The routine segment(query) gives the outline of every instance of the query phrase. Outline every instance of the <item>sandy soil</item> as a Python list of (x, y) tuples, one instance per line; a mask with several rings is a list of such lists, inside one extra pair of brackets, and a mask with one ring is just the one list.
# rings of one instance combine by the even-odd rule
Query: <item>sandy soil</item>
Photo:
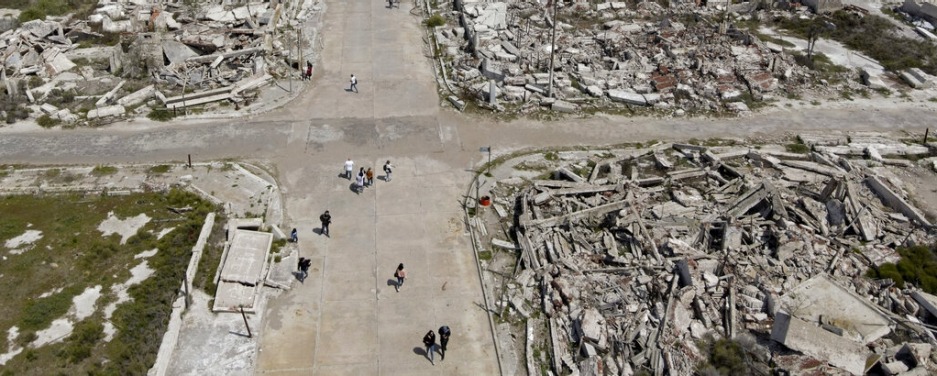
[(92, 315), (95, 311), (95, 305), (101, 294), (102, 286), (98, 285), (96, 286), (87, 288), (80, 294), (73, 298), (73, 304), (69, 312), (78, 321), (82, 320)]
[(98, 230), (102, 232), (103, 236), (107, 236), (115, 233), (121, 235), (121, 244), (125, 244), (128, 238), (137, 233), (140, 228), (150, 221), (150, 219), (147, 215), (142, 213), (135, 217), (128, 218), (122, 220), (118, 218), (112, 212), (108, 214), (108, 218), (101, 223), (98, 227)]
[(34, 243), (42, 238), (42, 231), (36, 230), (27, 230), (22, 234), (16, 237), (10, 239), (5, 242), (5, 247), (11, 250), (10, 253), (15, 255), (23, 253), (27, 249), (20, 249), (21, 246), (30, 244)]

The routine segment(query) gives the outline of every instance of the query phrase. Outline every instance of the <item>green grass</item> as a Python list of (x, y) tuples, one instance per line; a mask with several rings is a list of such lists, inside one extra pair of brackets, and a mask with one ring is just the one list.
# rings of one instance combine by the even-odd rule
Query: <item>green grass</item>
[(446, 21), (444, 17), (437, 13), (438, 14), (434, 14), (427, 19), (424, 23), (426, 26), (431, 28), (441, 26), (446, 24)]
[(173, 111), (165, 108), (154, 108), (147, 114), (147, 118), (151, 120), (165, 122), (172, 119), (176, 116)]
[(91, 175), (96, 176), (103, 176), (116, 174), (118, 171), (117, 167), (111, 166), (99, 165), (95, 166), (91, 172)]
[[(18, 255), (8, 254), (0, 266), (0, 298), (5, 302), (0, 307), (0, 332), (6, 333), (14, 324), (22, 333), (14, 342), (22, 346), (36, 338), (36, 332), (47, 328), (52, 321), (64, 316), (72, 304), (72, 299), (89, 287), (101, 286), (103, 295), (96, 303), (97, 313), (75, 324), (75, 330), (61, 342), (29, 349), (11, 359), (4, 367), (3, 374), (24, 375), (91, 374), (115, 375), (144, 374), (152, 366), (168, 321), (172, 303), (206, 214), (215, 209), (211, 204), (186, 191), (173, 190), (168, 193), (143, 193), (124, 196), (110, 196), (70, 194), (39, 197), (29, 196), (0, 196), (0, 244), (29, 230), (42, 230), (42, 237)], [(133, 259), (135, 254), (155, 248), (159, 251), (146, 261), (154, 271), (152, 276), (127, 290), (133, 300), (118, 306), (111, 320), (118, 331), (111, 342), (103, 342), (103, 307), (116, 298), (109, 288), (130, 278), (130, 269), (142, 261)], [(96, 228), (111, 212), (121, 219), (145, 213), (153, 219), (122, 245), (118, 234), (104, 235)], [(165, 207), (191, 206), (196, 209), (184, 215), (169, 212)], [(47, 176), (57, 179), (67, 174), (53, 169)], [(171, 232), (158, 240), (154, 234), (171, 227)], [(201, 261), (211, 262), (206, 254)], [(43, 298), (39, 295), (54, 292)]]
[(164, 174), (170, 171), (171, 167), (172, 166), (168, 165), (162, 164), (164, 165), (160, 165), (154, 166), (149, 169), (148, 168), (148, 173), (153, 174)]
[(750, 357), (739, 342), (729, 339), (720, 339), (706, 338), (699, 346), (706, 359), (697, 366), (697, 373), (704, 375), (749, 375), (754, 374), (755, 369), (750, 365)]
[(791, 143), (793, 144), (789, 144), (785, 145), (785, 147), (786, 151), (792, 153), (805, 154), (810, 152), (810, 148), (809, 146), (802, 143)]
[(43, 115), (38, 117), (36, 121), (38, 125), (44, 128), (50, 128), (60, 124), (62, 120), (53, 118), (48, 115)]
[(493, 256), (492, 252), (490, 251), (479, 251), (478, 254), (479, 259), (483, 261), (488, 261), (492, 260)]
[(876, 269), (869, 269), (866, 275), (870, 278), (880, 279), (889, 278), (893, 280), (898, 288), (904, 288), (906, 283), (910, 283), (918, 287), (931, 294), (937, 294), (937, 255), (935, 246), (914, 246), (916, 247), (899, 248), (898, 253), (902, 256), (897, 264), (887, 263), (880, 266)]
[[(937, 74), (937, 46), (927, 41), (902, 37), (893, 31), (896, 26), (883, 17), (875, 15), (863, 15), (845, 11), (838, 11), (829, 15), (829, 20), (837, 26), (833, 31), (823, 31), (822, 35), (843, 43), (849, 48), (860, 52), (880, 62), (886, 70), (895, 71), (916, 67), (932, 75)], [(795, 17), (788, 19), (778, 18), (774, 20), (779, 26), (802, 38), (806, 38), (814, 20), (802, 20)]]

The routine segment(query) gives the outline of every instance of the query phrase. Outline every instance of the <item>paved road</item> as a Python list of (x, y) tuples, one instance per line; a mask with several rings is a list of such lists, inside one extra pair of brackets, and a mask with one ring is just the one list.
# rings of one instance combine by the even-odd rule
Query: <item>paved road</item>
[[(471, 177), (470, 169), (484, 158), (477, 147), (491, 145), (496, 154), (526, 148), (546, 146), (599, 145), (649, 140), (724, 137), (775, 137), (803, 130), (918, 130), (935, 122), (934, 110), (925, 103), (900, 103), (881, 110), (864, 108), (860, 102), (847, 109), (794, 108), (738, 119), (674, 119), (601, 117), (544, 122), (532, 121), (501, 122), (441, 110), (429, 61), (425, 59), (418, 23), (408, 12), (413, 3), (405, 2), (400, 9), (388, 9), (378, 0), (326, 0), (325, 45), (312, 89), (283, 108), (252, 119), (158, 124), (137, 122), (101, 128), (64, 131), (22, 131), (0, 128), (0, 163), (91, 163), (183, 161), (189, 153), (197, 160), (228, 158), (258, 159), (274, 166), (286, 200), (287, 228), (299, 227), (301, 254), (314, 260), (309, 280), (270, 303), (265, 324), (261, 331), (256, 373), (305, 375), (378, 374), (497, 374), (498, 368), (485, 315), (471, 247), (462, 225), (459, 199)], [(379, 181), (359, 196), (349, 190), (349, 182), (337, 176), (344, 159), (351, 157), (361, 166), (379, 169), (390, 158), (396, 167), (393, 182)], [(421, 355), (420, 340), (425, 331), (446, 324), (454, 328), (450, 358), (433, 366)], [(405, 262), (412, 278), (398, 294), (388, 283), (396, 264)], [(331, 209), (334, 219), (331, 239), (315, 234), (319, 212)], [(348, 75), (358, 75), (360, 93), (346, 92)]]

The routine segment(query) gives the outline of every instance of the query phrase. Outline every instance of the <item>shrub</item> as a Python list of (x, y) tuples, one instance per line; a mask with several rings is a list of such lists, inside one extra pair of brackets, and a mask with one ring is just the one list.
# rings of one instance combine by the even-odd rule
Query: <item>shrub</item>
[(154, 108), (147, 114), (147, 118), (156, 121), (163, 121), (163, 122), (171, 120), (175, 117), (172, 111), (168, 109), (162, 108)]
[(424, 22), (426, 26), (431, 28), (441, 26), (446, 24), (446, 21), (444, 17), (443, 17), (439, 14), (435, 14), (431, 16)]
[(805, 154), (809, 152), (810, 150), (809, 146), (806, 145), (801, 143), (796, 143), (792, 144), (789, 144), (785, 145), (785, 149), (789, 152), (792, 153)]
[(98, 341), (104, 337), (103, 326), (100, 322), (85, 320), (76, 325), (72, 333), (66, 340), (65, 346), (60, 350), (59, 355), (69, 363), (76, 363), (89, 357)]
[(697, 367), (698, 374), (739, 375), (748, 375), (753, 374), (755, 370), (749, 365), (748, 355), (738, 341), (727, 339), (712, 340), (711, 338), (702, 343), (700, 347), (707, 359)]
[(49, 115), (43, 115), (38, 117), (36, 121), (38, 125), (44, 128), (50, 128), (55, 126), (61, 123), (60, 119), (51, 118)]
[(21, 12), (19, 16), (19, 21), (22, 23), (37, 19), (42, 20), (46, 18), (46, 13), (40, 8), (32, 7)]
[(67, 313), (72, 303), (72, 299), (78, 292), (73, 286), (58, 293), (46, 297), (33, 300), (27, 303), (23, 311), (19, 324), (21, 330), (39, 330), (47, 328), (53, 320), (62, 316)]
[(151, 167), (148, 171), (149, 173), (154, 174), (161, 174), (166, 173), (171, 169), (171, 165), (159, 165)]
[(920, 288), (929, 293), (933, 294), (937, 293), (937, 255), (933, 246), (916, 246), (905, 248), (899, 248), (898, 253), (902, 256), (897, 264), (887, 263), (880, 266), (876, 269), (869, 269), (866, 275), (871, 278), (880, 279), (888, 278), (892, 279), (898, 288), (904, 288), (904, 283), (910, 283)]
[(95, 166), (90, 175), (97, 176), (112, 175), (118, 172), (118, 168), (111, 166), (97, 165), (99, 166)]

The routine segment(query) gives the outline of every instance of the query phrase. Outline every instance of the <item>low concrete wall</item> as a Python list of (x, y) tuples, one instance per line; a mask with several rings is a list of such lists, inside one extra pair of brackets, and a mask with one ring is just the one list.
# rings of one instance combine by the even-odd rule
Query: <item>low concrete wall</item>
[(189, 264), (186, 271), (186, 285), (180, 286), (182, 292), (181, 296), (174, 301), (169, 324), (166, 332), (163, 337), (156, 360), (153, 366), (147, 373), (148, 376), (162, 376), (166, 375), (172, 355), (177, 344), (178, 339), (182, 326), (182, 314), (186, 308), (185, 300), (189, 297), (185, 295), (185, 291), (192, 291), (192, 281), (196, 274), (201, 257), (209, 236), (213, 228), (215, 217), (215, 212), (207, 214), (198, 239), (193, 249)]

